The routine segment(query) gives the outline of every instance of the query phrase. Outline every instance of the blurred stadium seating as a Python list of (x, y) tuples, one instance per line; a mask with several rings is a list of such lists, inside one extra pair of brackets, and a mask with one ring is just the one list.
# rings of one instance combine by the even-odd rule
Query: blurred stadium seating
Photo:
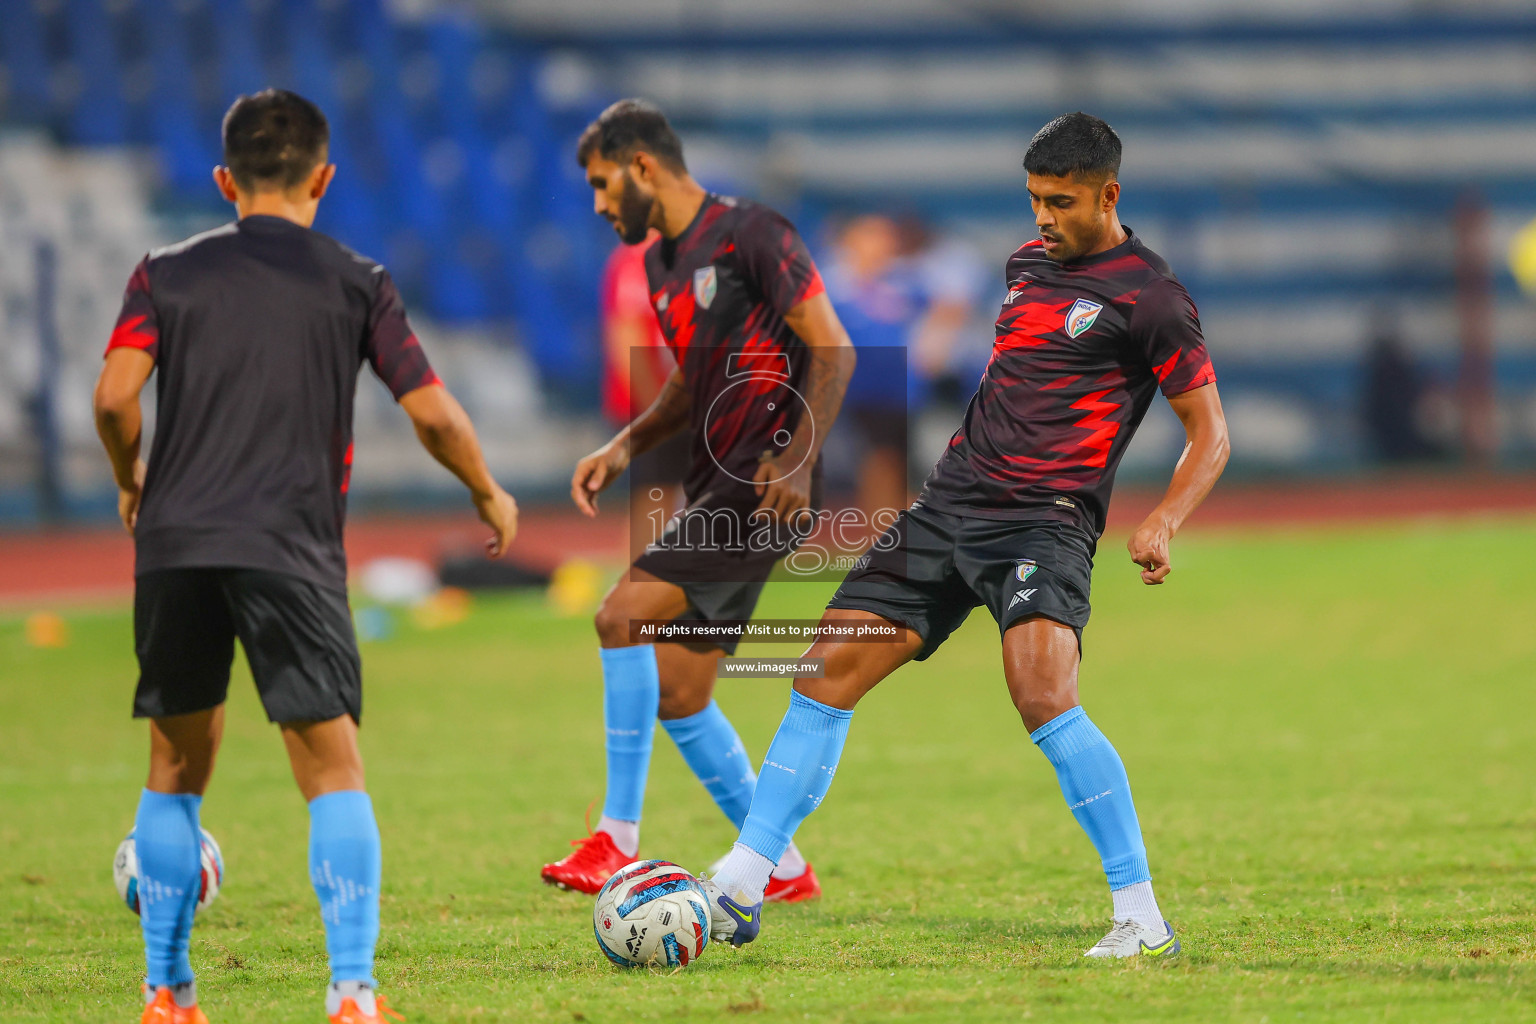
[[(638, 92), (671, 112), (705, 184), (769, 199), (795, 217), (810, 238), (828, 213), (852, 207), (912, 211), (967, 237), (996, 264), (1030, 232), (1018, 161), (1030, 133), (1061, 110), (1085, 107), (1114, 123), (1127, 143), (1123, 218), (1174, 264), (1201, 306), (1233, 422), (1236, 466), (1286, 470), (1352, 467), (1367, 457), (1359, 421), (1363, 361), (1375, 318), (1390, 317), (1450, 411), (1428, 429), (1455, 444), (1454, 392), (1469, 303), (1486, 307), (1491, 330), (1500, 458), (1522, 464), (1536, 454), (1536, 317), (1499, 255), (1536, 210), (1536, 11), (1526, 2), (1297, 1), (1260, 14), (1236, 0), (1083, 1), (1064, 14), (1040, 5), (894, 0), (873, 20), (864, 6), (777, 0), (700, 5), (674, 0), (482, 0), (477, 4), (371, 0), (2, 0), (0, 11), (0, 232), (7, 353), (0, 363), (0, 458), (37, 447), (37, 392), (54, 393), (65, 488), (80, 494), (105, 478), (89, 447), (88, 384), (127, 272), (144, 247), (225, 217), (209, 184), (222, 112), (236, 93), (276, 84), (307, 93), (330, 114), (341, 179), (316, 226), (389, 263), (422, 321), (440, 334), (503, 420), (499, 471), (549, 476), (528, 443), (545, 408), (579, 416), (596, 394), (595, 284), (611, 235), (595, 217), (570, 151), (575, 133), (609, 99)], [(1177, 429), (1165, 414), (1140, 439), (1126, 470), (1165, 464)], [(57, 254), (56, 324), (37, 307), (38, 245)], [(359, 485), (407, 486), (426, 462), (366, 466), (360, 453)], [(1457, 285), (1456, 252), (1471, 243), (1488, 258), (1491, 280)], [(30, 514), (31, 499), (8, 499), (19, 481), (0, 470), (0, 517)], [(57, 373), (40, 353), (51, 328), (60, 341)], [(1487, 209), (1486, 234), (1463, 229)]]

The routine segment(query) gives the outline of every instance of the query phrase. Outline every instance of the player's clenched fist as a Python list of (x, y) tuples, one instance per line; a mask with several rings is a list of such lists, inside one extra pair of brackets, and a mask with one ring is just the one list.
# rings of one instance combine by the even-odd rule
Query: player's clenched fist
[(134, 465), (132, 486), (120, 486), (118, 502), (120, 517), (127, 531), (132, 535), (136, 527), (138, 514), (146, 472), (146, 465), (142, 459), (137, 459)]
[(1141, 577), (1143, 582), (1149, 585), (1160, 585), (1171, 571), (1169, 544), (1171, 532), (1166, 524), (1159, 519), (1149, 517), (1131, 536), (1127, 545), (1132, 561), (1142, 567)]
[(754, 489), (761, 498), (759, 509), (771, 510), (782, 520), (787, 520), (802, 509), (808, 509), (811, 504), (811, 469), (803, 464), (793, 472), (784, 475), (779, 463), (784, 460), (765, 453), (754, 478)]
[(629, 462), (628, 445), (616, 439), (578, 461), (572, 480), (571, 493), (573, 501), (582, 512), (590, 517), (597, 514), (597, 494), (609, 485), (623, 473)]
[(482, 497), (477, 495), (474, 500), (480, 519), (493, 530), (493, 537), (487, 540), (486, 545), (490, 557), (499, 557), (507, 551), (516, 536), (518, 525), (518, 507), (514, 498), (499, 486)]

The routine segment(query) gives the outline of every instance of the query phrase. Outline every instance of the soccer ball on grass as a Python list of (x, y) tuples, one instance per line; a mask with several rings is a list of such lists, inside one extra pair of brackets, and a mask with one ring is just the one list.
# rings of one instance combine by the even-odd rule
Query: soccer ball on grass
[[(117, 848), (113, 863), (114, 882), (118, 893), (128, 908), (136, 914), (140, 914), (139, 881), (139, 869), (133, 830)], [(201, 866), (199, 895), (195, 911), (200, 912), (213, 902), (221, 887), (224, 869), (220, 847), (205, 828), (201, 832), (200, 855)]]
[(622, 967), (660, 966), (683, 967), (699, 956), (708, 943), (710, 915), (707, 898), (697, 879), (676, 864), (655, 860), (634, 861), (614, 874), (599, 891), (594, 906), (594, 930), (598, 946), (611, 962)]

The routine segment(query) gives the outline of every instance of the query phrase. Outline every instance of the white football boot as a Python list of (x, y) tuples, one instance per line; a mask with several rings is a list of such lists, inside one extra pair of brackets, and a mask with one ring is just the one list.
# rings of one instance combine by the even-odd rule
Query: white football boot
[(1108, 933), (1083, 955), (1092, 958), (1122, 958), (1140, 955), (1156, 957), (1166, 957), (1180, 952), (1180, 943), (1169, 922), (1163, 921), (1163, 930), (1152, 929), (1132, 920), (1117, 921)]
[(727, 942), (736, 948), (757, 939), (761, 923), (762, 901), (750, 906), (741, 904), (726, 895), (712, 879), (700, 877), (699, 882), (708, 900), (711, 917), (711, 941)]

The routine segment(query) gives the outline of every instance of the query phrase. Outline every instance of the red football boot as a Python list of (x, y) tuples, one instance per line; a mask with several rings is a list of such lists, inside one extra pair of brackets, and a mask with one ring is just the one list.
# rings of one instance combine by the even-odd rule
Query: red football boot
[(578, 848), (565, 858), (557, 862), (544, 865), (540, 875), (547, 884), (592, 895), (597, 893), (608, 879), (620, 869), (637, 858), (619, 851), (608, 832), (598, 831), (571, 843)]
[(789, 879), (781, 879), (770, 877), (764, 893), (764, 902), (797, 902), (818, 898), (821, 894), (821, 887), (811, 865), (807, 863), (804, 871), (799, 876)]
[(375, 1011), (371, 1015), (363, 1011), (354, 997), (348, 996), (342, 999), (337, 1013), (328, 1015), (329, 1024), (387, 1024), (404, 1021), (406, 1017), (391, 1008), (383, 997), (375, 995)]
[(166, 987), (156, 988), (151, 995), (146, 984), (144, 987), (146, 1003), (141, 1019), (141, 1024), (208, 1024), (208, 1019), (196, 1005), (184, 1008), (177, 1005), (171, 988)]

